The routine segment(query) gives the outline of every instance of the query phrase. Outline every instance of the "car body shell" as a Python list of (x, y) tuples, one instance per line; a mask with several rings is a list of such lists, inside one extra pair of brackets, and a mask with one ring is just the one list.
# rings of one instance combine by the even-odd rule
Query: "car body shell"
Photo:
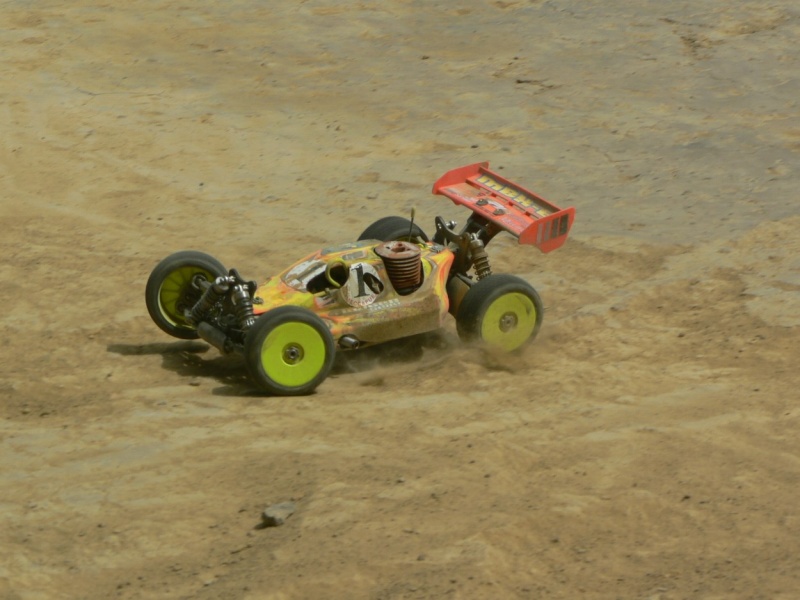
[[(279, 306), (294, 305), (309, 309), (324, 321), (337, 341), (348, 335), (354, 338), (363, 346), (435, 330), (442, 326), (450, 308), (446, 285), (455, 254), (447, 247), (429, 242), (418, 244), (423, 275), (421, 285), (412, 291), (395, 289), (383, 260), (375, 250), (385, 242), (377, 240), (365, 240), (322, 249), (307, 256), (277, 275), (260, 284), (254, 296), (254, 312), (257, 316)], [(339, 270), (339, 282), (333, 283), (326, 273), (330, 268)]]

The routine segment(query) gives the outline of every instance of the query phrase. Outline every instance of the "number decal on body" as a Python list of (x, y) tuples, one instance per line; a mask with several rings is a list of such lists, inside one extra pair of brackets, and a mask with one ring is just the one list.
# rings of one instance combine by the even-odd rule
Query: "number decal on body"
[(344, 299), (349, 305), (357, 307), (367, 306), (373, 303), (383, 290), (384, 286), (376, 269), (368, 263), (359, 262), (351, 265), (347, 281), (342, 288), (342, 295)]

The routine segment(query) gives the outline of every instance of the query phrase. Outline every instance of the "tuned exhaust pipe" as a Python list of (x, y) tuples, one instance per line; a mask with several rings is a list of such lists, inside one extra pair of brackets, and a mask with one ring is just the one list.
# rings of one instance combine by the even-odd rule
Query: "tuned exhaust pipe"
[(225, 355), (231, 351), (230, 342), (225, 333), (207, 322), (201, 322), (197, 328), (198, 333), (201, 338), (202, 339), (216, 348)]

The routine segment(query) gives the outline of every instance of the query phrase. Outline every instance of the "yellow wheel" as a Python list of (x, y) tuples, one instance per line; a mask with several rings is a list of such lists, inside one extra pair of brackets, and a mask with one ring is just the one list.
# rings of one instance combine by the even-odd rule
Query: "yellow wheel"
[(489, 345), (509, 352), (517, 349), (533, 339), (538, 332), (542, 321), (543, 307), (537, 292), (525, 281), (515, 276), (506, 274), (494, 274), (480, 280), (470, 287), (461, 302), (456, 319), (459, 336), (466, 341), (481, 341)]
[(153, 321), (165, 332), (180, 339), (197, 339), (199, 336), (195, 328), (186, 321), (185, 311), (191, 309), (203, 293), (202, 282), (211, 282), (219, 276), (226, 275), (227, 271), (221, 263), (209, 255), (195, 251), (183, 251), (171, 255), (163, 260), (153, 269), (147, 283), (145, 293), (146, 306)]
[(261, 390), (274, 395), (303, 395), (311, 393), (327, 376), (333, 364), (335, 349), (333, 337), (323, 321), (309, 310), (294, 306), (282, 306), (264, 313), (247, 333), (244, 350), (246, 365), (251, 377)]

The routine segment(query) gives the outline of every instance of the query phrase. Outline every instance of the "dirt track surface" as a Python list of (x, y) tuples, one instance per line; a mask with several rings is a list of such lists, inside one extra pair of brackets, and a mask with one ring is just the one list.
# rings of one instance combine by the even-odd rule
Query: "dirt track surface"
[[(800, 14), (794, 2), (601, 2), (413, 2), (140, 2), (102, 7), (79, 0), (70, 3), (6, 1), (0, 13), (2, 47), (0, 174), (3, 334), (0, 352), (0, 598), (282, 599), (307, 598), (796, 598), (800, 592), (799, 452), (800, 260), (798, 83)], [(351, 239), (378, 216), (416, 212), (430, 230), (435, 214), (463, 221), (464, 213), (428, 191), (441, 172), (481, 160), (562, 205), (576, 205), (579, 217), (566, 247), (545, 256), (506, 237), (490, 245), (495, 270), (522, 275), (539, 289), (547, 309), (542, 334), (523, 354), (505, 358), (459, 344), (452, 324), (416, 354), (401, 348), (350, 356), (312, 397), (267, 398), (253, 393), (241, 364), (201, 344), (170, 339), (149, 320), (142, 297), (152, 266), (172, 251), (199, 248), (259, 280), (318, 247)], [(256, 529), (265, 506), (292, 500), (297, 510), (281, 528)]]

